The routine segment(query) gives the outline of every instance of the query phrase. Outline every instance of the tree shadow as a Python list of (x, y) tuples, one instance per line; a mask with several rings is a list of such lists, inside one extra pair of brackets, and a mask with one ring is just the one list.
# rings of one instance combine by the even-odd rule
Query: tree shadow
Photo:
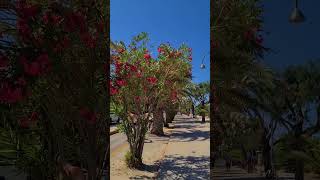
[(209, 156), (203, 156), (197, 157), (193, 156), (189, 156), (169, 155), (171, 156), (166, 156), (161, 165), (159, 176), (159, 179), (184, 179), (188, 180), (205, 179), (205, 180), (210, 179), (209, 176), (210, 167), (209, 160)]
[[(142, 164), (144, 165), (140, 168), (136, 170), (152, 173), (156, 173), (158, 171), (159, 167), (159, 162), (157, 161), (156, 160), (155, 164), (150, 165), (146, 164)], [(155, 179), (148, 176), (144, 175), (141, 175), (137, 176), (128, 178), (131, 179)]]
[(179, 121), (176, 120), (172, 122), (180, 123), (195, 124), (203, 124), (211, 122), (209, 121), (202, 122), (201, 120), (193, 120), (183, 121), (177, 120)]
[(172, 132), (171, 137), (170, 143), (171, 142), (182, 142), (199, 141), (204, 141), (209, 139), (210, 137), (210, 132), (209, 130), (205, 131), (201, 130), (188, 130), (186, 131), (178, 131)]
[[(237, 178), (215, 178), (215, 180), (269, 180), (269, 179), (261, 177), (241, 177)], [(292, 180), (295, 178), (279, 178), (276, 180)]]
[(200, 126), (195, 126), (191, 124), (187, 124), (185, 123), (183, 124), (177, 124), (175, 125), (175, 129), (183, 128), (188, 129), (203, 128)]

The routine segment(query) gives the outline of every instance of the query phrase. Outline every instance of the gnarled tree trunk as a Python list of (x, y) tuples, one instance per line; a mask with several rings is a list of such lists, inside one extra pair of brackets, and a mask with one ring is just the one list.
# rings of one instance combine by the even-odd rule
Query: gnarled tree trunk
[(192, 104), (192, 113), (194, 119), (195, 117), (195, 108), (193, 102)]
[(205, 108), (205, 104), (204, 100), (201, 101), (202, 107), (202, 111), (203, 109), (202, 116), (202, 121), (204, 124), (205, 120), (205, 110), (204, 112)]
[(164, 120), (164, 127), (168, 127), (167, 128), (169, 127), (167, 116), (167, 112), (166, 110), (163, 114)]
[(168, 123), (172, 123), (172, 121), (173, 121), (175, 116), (177, 113), (178, 112), (172, 109), (168, 109), (167, 111), (166, 109), (166, 122)]
[(164, 125), (164, 122), (163, 113), (162, 109), (157, 109), (154, 113), (153, 123), (151, 131), (151, 134), (160, 135), (164, 135), (163, 129)]

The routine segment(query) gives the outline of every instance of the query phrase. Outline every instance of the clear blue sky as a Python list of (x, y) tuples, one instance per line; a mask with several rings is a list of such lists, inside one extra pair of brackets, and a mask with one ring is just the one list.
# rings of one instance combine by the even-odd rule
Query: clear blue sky
[(289, 65), (296, 64), (301, 64), (311, 59), (316, 59), (320, 57), (319, 45), (320, 39), (320, 16), (318, 11), (320, 7), (320, 0), (300, 0), (299, 5), (307, 20), (305, 23), (296, 25), (289, 23), (288, 19), (294, 5), (294, 0), (263, 0), (264, 10), (264, 30), (270, 32), (270, 35), (265, 35), (265, 40), (266, 46), (277, 52), (268, 54), (265, 59), (265, 62), (269, 65), (279, 70), (283, 69)]
[[(131, 38), (141, 32), (147, 32), (149, 35), (151, 45), (157, 46), (161, 43), (169, 42), (171, 44), (175, 47), (177, 47), (183, 43), (185, 43), (193, 49), (193, 63), (192, 61), (193, 81), (196, 82), (209, 81), (210, 77), (210, 54), (210, 0), (201, 0), (197, 1), (193, 0), (111, 0), (110, 13), (110, 20), (111, 24), (110, 28), (111, 34), (111, 39), (114, 41), (119, 41), (130, 42)], [(203, 62), (206, 64), (206, 69), (202, 70), (200, 68), (201, 61), (206, 53), (207, 55)], [(157, 54), (156, 49), (153, 49), (153, 54)]]

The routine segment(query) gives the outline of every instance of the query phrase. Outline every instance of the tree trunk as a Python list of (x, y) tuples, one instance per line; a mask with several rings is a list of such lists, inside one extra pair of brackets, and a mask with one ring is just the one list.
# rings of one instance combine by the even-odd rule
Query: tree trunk
[(303, 160), (296, 160), (296, 165), (295, 176), (295, 180), (304, 180), (304, 164)]
[(89, 129), (88, 132), (89, 137), (88, 146), (89, 144), (88, 151), (88, 157), (87, 161), (88, 165), (88, 180), (95, 180), (97, 175), (97, 171), (96, 173), (97, 168), (97, 164), (96, 153), (97, 153), (96, 146), (96, 130), (95, 126), (91, 125), (91, 126), (87, 128)]
[(145, 137), (143, 133), (141, 133), (139, 138), (134, 140), (130, 145), (131, 159), (131, 163), (130, 161), (129, 167), (139, 169), (143, 166), (142, 160), (142, 156), (144, 144)]
[(172, 121), (173, 121), (175, 116), (177, 113), (175, 110), (169, 109), (166, 111), (166, 120), (168, 123), (172, 123)]
[[(301, 120), (297, 125), (295, 131), (295, 135), (296, 141), (295, 139), (294, 149), (298, 151), (302, 151), (303, 149), (303, 142), (301, 140), (301, 135), (303, 131), (303, 121)], [(304, 163), (303, 159), (296, 159), (295, 170), (295, 180), (304, 180)]]
[(163, 111), (160, 109), (159, 109), (154, 112), (153, 126), (152, 124), (151, 134), (160, 135), (164, 135), (163, 128), (164, 124)]
[(193, 102), (192, 104), (192, 113), (194, 119), (195, 117), (195, 108)]
[(164, 120), (164, 127), (168, 127), (167, 128), (169, 127), (168, 120), (167, 116), (168, 118), (167, 113), (167, 112), (166, 110), (163, 114)]
[(202, 121), (204, 124), (205, 120), (205, 113), (204, 108), (205, 110), (205, 104), (204, 100), (201, 101), (202, 107), (202, 111), (203, 109), (202, 116)]
[(267, 140), (265, 136), (264, 138), (263, 149), (263, 157), (264, 167), (264, 171), (267, 172), (271, 170), (272, 170), (272, 164), (271, 153), (271, 149), (270, 145)]

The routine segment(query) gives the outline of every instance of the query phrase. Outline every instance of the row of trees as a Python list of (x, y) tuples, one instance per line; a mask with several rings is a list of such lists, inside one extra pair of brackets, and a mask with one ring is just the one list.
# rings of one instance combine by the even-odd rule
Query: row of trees
[(209, 82), (202, 82), (198, 84), (192, 83), (190, 83), (185, 87), (184, 92), (186, 98), (187, 96), (187, 101), (189, 101), (191, 105), (190, 104), (191, 108), (193, 117), (195, 117), (197, 111), (202, 117), (202, 122), (205, 122), (205, 117), (209, 110), (206, 106), (208, 103), (208, 98), (210, 90), (210, 86)]
[[(320, 130), (319, 80), (320, 64), (317, 60), (304, 65), (288, 67), (283, 73), (277, 73), (268, 68), (260, 60), (268, 49), (263, 47), (261, 33), (261, 15), (262, 9), (257, 5), (258, 1), (254, 0), (236, 1), (221, 1), (213, 2), (213, 25), (211, 29), (214, 35), (214, 54), (213, 59), (214, 63), (213, 82), (215, 90), (213, 94), (213, 105), (211, 109), (214, 110), (214, 130), (213, 135), (216, 147), (222, 144), (227, 145), (232, 149), (238, 149), (242, 152), (244, 157), (249, 150), (262, 150), (265, 171), (270, 178), (274, 178), (276, 168), (283, 168), (290, 165), (297, 180), (304, 180), (304, 164), (309, 164), (315, 169), (319, 165), (318, 161), (320, 154), (313, 149), (320, 147), (314, 137)], [(286, 155), (281, 158), (283, 163), (276, 167), (275, 158), (285, 151)]]
[[(115, 42), (111, 44), (111, 59), (112, 57), (111, 68), (110, 89), (112, 101), (117, 108), (117, 112), (122, 120), (121, 128), (127, 136), (130, 149), (126, 157), (128, 166), (134, 168), (139, 168), (143, 165), (142, 158), (145, 136), (148, 130), (149, 125), (152, 121), (151, 133), (158, 135), (164, 135), (163, 128), (167, 123), (172, 121), (178, 110), (178, 100), (182, 93), (184, 88), (191, 78), (191, 67), (192, 53), (191, 48), (183, 45), (177, 49), (173, 48), (170, 44), (161, 44), (158, 48), (158, 53), (157, 57), (152, 57), (151, 53), (148, 49), (148, 37), (146, 33), (142, 33), (133, 38), (132, 42), (127, 46), (122, 42)], [(166, 121), (164, 121), (163, 112), (166, 111)]]
[(82, 178), (86, 174), (88, 180), (101, 179), (104, 170), (108, 170), (108, 147), (109, 143), (108, 128), (108, 105), (106, 101), (109, 90), (106, 85), (108, 77), (108, 68), (106, 59), (108, 54), (108, 29), (107, 25), (108, 11), (107, 1), (29, 1), (20, 0), (16, 1), (9, 1), (0, 10), (0, 111), (1, 118), (0, 127), (0, 165), (10, 165), (14, 166), (26, 174), (32, 179), (64, 179), (74, 177)]

